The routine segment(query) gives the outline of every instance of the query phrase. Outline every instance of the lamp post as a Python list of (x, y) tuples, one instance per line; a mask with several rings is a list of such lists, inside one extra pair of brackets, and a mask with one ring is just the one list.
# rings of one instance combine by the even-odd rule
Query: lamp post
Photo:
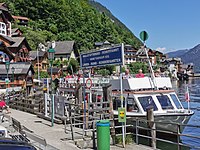
[(40, 48), (37, 48), (37, 61), (38, 73), (38, 78), (39, 82), (38, 80), (39, 84), (40, 86), (40, 78), (39, 65), (39, 54), (38, 49)]
[(8, 61), (5, 62), (5, 66), (7, 73), (7, 77), (5, 81), (6, 81), (6, 94), (8, 98), (8, 92), (7, 94), (8, 91), (7, 90), (9, 81), (8, 77), (8, 73), (10, 66), (10, 62)]
[(51, 121), (51, 125), (53, 128), (54, 124), (54, 104), (53, 95), (52, 91), (53, 93), (52, 85), (52, 81), (53, 83), (52, 78), (52, 71), (53, 63), (55, 52), (54, 48), (55, 46), (54, 47), (52, 43), (52, 49), (51, 47), (48, 51), (48, 58), (50, 62), (51, 76), (50, 75), (51, 79), (51, 83), (50, 81), (51, 85), (50, 87), (51, 93), (52, 110)]
[[(15, 68), (13, 67), (11, 68), (12, 72), (12, 82), (14, 82), (14, 74)], [(14, 84), (13, 85), (14, 87)]]
[(40, 69), (39, 67), (40, 67), (39, 54), (39, 50), (43, 49), (42, 48), (42, 43), (39, 43), (37, 50), (37, 62), (38, 76), (38, 81), (39, 83), (38, 83), (40, 87)]

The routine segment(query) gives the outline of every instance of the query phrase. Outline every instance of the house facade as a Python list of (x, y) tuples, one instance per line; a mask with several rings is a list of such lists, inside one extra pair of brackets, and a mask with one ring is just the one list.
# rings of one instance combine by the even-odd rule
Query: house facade
[(42, 51), (38, 50), (39, 51), (30, 51), (29, 56), (35, 71), (37, 70), (38, 72), (38, 70), (41, 71), (47, 71), (48, 63), (48, 58), (47, 53), (46, 51)]
[[(16, 28), (17, 29), (12, 29), (12, 25), (11, 22), (14, 21), (13, 17), (12, 17), (6, 4), (4, 3), (0, 3), (0, 91), (8, 89), (18, 89), (22, 88), (27, 90), (28, 95), (30, 91), (33, 84), (33, 79), (34, 71), (30, 60), (29, 53), (31, 49), (25, 37), (22, 36), (22, 31)], [(10, 66), (9, 67), (8, 72), (7, 72), (5, 64), (7, 62), (9, 62)]]
[[(60, 60), (62, 61), (67, 60), (67, 62), (70, 58), (74, 58), (74, 59), (76, 58), (76, 54), (77, 52), (75, 48), (75, 42), (73, 41), (56, 41), (55, 44), (55, 60)], [(50, 48), (50, 45), (49, 46)]]
[[(33, 79), (34, 71), (31, 63), (29, 62), (23, 63), (25, 62), (19, 62), (15, 63), (11, 63), (8, 72), (8, 77), (10, 81), (8, 84), (5, 84), (5, 80), (7, 77), (7, 71), (5, 67), (5, 64), (0, 64), (0, 92), (5, 90), (7, 88), (11, 90), (14, 89), (26, 89), (26, 92), (29, 93), (30, 93), (31, 89), (33, 85)], [(12, 69), (13, 68), (15, 69)]]
[(135, 62), (136, 62), (137, 59), (136, 58), (137, 49), (134, 48), (130, 45), (125, 45), (124, 48), (124, 58), (125, 64), (129, 64)]

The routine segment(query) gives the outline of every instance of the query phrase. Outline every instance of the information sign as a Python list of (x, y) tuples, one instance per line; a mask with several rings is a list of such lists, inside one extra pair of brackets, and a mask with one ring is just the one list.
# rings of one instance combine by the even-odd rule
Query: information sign
[(126, 122), (126, 112), (125, 108), (118, 108), (118, 122)]
[(100, 66), (111, 65), (115, 64), (119, 65), (123, 65), (124, 61), (124, 48), (123, 43), (122, 45), (109, 48), (96, 51), (88, 53), (81, 54), (81, 67), (84, 68), (90, 68)]

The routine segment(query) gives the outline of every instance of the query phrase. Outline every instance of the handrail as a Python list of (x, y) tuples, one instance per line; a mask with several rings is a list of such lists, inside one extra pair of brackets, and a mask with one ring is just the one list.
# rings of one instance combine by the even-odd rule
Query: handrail
[[(190, 138), (194, 138), (198, 140), (200, 139), (200, 135), (198, 136), (199, 135), (185, 134), (181, 133), (180, 130), (181, 126), (199, 127), (200, 129), (200, 126), (187, 124), (179, 124), (167, 122), (161, 122), (151, 121), (153, 123), (158, 124), (156, 123), (168, 124), (175, 125), (177, 126), (177, 130), (176, 132), (172, 132), (163, 130), (155, 129), (157, 132), (161, 133), (170, 134), (174, 136), (177, 136), (177, 142), (175, 142), (165, 139), (156, 137), (155, 139), (158, 141), (166, 142), (167, 143), (177, 145), (177, 148), (178, 150), (182, 148), (179, 146), (184, 146), (192, 148), (200, 148), (200, 147), (188, 144), (182, 143), (181, 144), (180, 137), (182, 136)], [(146, 136), (148, 135), (139, 134), (139, 130), (152, 131), (153, 129), (145, 127), (140, 125), (139, 122), (141, 122), (146, 123), (151, 122), (144, 119), (138, 118), (135, 119), (137, 120), (133, 120), (136, 122), (134, 127), (135, 129), (135, 135), (134, 133), (132, 134), (136, 136), (136, 144), (140, 143), (139, 142), (139, 137), (148, 138), (146, 139), (151, 139), (154, 137)]]

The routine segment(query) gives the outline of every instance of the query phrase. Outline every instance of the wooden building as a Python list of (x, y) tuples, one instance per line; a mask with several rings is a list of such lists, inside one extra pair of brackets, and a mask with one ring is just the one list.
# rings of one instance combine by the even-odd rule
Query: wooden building
[(30, 59), (34, 67), (34, 69), (35, 71), (39, 69), (39, 71), (47, 71), (48, 62), (47, 53), (46, 51), (37, 51), (39, 52), (35, 51), (30, 51), (29, 55), (30, 57)]
[[(10, 81), (8, 84), (5, 84), (5, 80), (7, 77), (7, 71), (5, 67), (5, 64), (0, 64), (0, 89), (3, 89), (10, 88), (10, 89), (18, 87), (22, 89), (26, 89), (26, 91), (29, 95), (31, 89), (33, 85), (33, 79), (34, 71), (31, 63), (29, 62), (19, 62), (15, 63), (11, 63), (8, 72), (8, 77)], [(11, 68), (14, 68), (14, 70), (13, 72)]]

